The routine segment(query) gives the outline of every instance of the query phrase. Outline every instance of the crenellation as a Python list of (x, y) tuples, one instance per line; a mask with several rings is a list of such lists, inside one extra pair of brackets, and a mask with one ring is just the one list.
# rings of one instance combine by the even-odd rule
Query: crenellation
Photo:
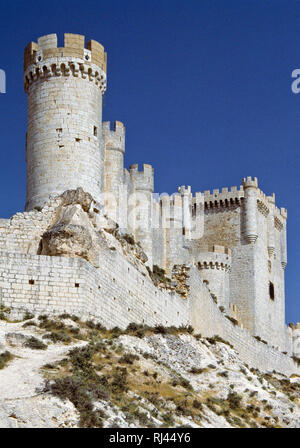
[(221, 193), (219, 189), (215, 189), (211, 192), (208, 190), (204, 192), (204, 202), (206, 208), (223, 207), (228, 207), (236, 205), (240, 205), (244, 197), (244, 193), (242, 185), (239, 190), (236, 186), (232, 186), (230, 189), (226, 188), (222, 188)]

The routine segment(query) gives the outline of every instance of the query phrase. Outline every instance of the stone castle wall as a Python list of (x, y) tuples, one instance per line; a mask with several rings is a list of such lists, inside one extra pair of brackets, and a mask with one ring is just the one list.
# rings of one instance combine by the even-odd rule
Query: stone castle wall
[(21, 317), (26, 310), (36, 314), (60, 314), (64, 312), (77, 315), (83, 319), (94, 318), (100, 321), (109, 328), (116, 326), (124, 328), (131, 322), (144, 323), (148, 325), (189, 325), (189, 301), (175, 294), (170, 295), (166, 291), (157, 289), (149, 278), (144, 275), (116, 251), (107, 249), (99, 261), (101, 268), (96, 269), (84, 259), (0, 252), (0, 275), (1, 303), (5, 306), (11, 308), (13, 317)]
[(101, 267), (97, 269), (84, 260), (64, 257), (42, 256), (0, 252), (0, 283), (1, 305), (13, 308), (12, 317), (19, 318), (27, 311), (38, 314), (55, 314), (68, 313), (77, 315), (83, 319), (94, 318), (110, 329), (116, 326), (123, 328), (132, 322), (150, 325), (160, 324), (168, 326), (192, 325), (196, 332), (208, 337), (218, 335), (232, 344), (245, 362), (262, 370), (275, 370), (288, 374), (297, 372), (297, 367), (290, 357), (283, 354), (270, 346), (258, 341), (247, 332), (228, 320), (212, 299), (207, 288), (202, 281), (199, 271), (195, 268), (190, 269), (190, 297), (184, 300), (176, 294), (171, 294), (154, 286), (151, 280), (140, 272), (120, 254), (116, 251), (107, 249), (103, 252), (99, 263)]

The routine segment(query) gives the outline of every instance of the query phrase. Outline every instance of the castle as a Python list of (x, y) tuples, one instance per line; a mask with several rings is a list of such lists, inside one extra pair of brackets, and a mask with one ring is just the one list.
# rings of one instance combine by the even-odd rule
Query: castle
[(85, 45), (84, 35), (64, 34), (64, 47), (57, 48), (57, 34), (49, 34), (26, 46), (24, 56), (24, 86), (28, 99), (28, 126), (26, 140), (27, 186), (25, 212), (0, 221), (0, 298), (2, 306), (8, 308), (12, 316), (18, 317), (27, 312), (53, 314), (69, 313), (99, 320), (108, 327), (125, 327), (131, 322), (152, 325), (191, 325), (204, 336), (218, 335), (232, 343), (246, 362), (264, 370), (275, 370), (287, 373), (296, 372), (300, 351), (300, 326), (285, 326), (284, 274), (287, 261), (286, 236), (287, 211), (275, 205), (275, 195), (267, 196), (260, 190), (256, 178), (245, 177), (241, 186), (192, 194), (190, 187), (180, 186), (173, 196), (154, 194), (154, 169), (145, 163), (141, 172), (136, 164), (124, 169), (125, 126), (116, 120), (112, 130), (109, 122), (102, 122), (102, 100), (106, 87), (106, 54), (102, 45), (92, 40)]

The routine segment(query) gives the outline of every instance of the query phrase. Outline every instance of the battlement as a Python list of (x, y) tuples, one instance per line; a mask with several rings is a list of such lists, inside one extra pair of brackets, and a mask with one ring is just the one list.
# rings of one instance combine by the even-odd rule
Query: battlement
[(27, 67), (32, 64), (40, 63), (50, 58), (73, 57), (82, 59), (86, 62), (89, 62), (98, 66), (106, 73), (107, 63), (107, 56), (102, 45), (96, 41), (92, 40), (88, 41), (85, 48), (85, 36), (76, 34), (66, 33), (64, 35), (64, 47), (57, 47), (57, 34), (52, 34), (46, 35), (38, 38), (38, 43), (30, 42), (26, 47), (24, 53), (24, 71), (26, 71)]
[(204, 269), (218, 269), (228, 271), (230, 271), (231, 265), (231, 250), (223, 246), (216, 245), (205, 248), (202, 248), (201, 253), (198, 254), (197, 259), (198, 268), (201, 270)]
[(132, 164), (129, 168), (130, 176), (135, 186), (136, 191), (137, 190), (144, 190), (153, 192), (154, 190), (154, 170), (152, 166), (148, 164), (143, 164), (143, 170), (139, 171), (139, 169), (138, 164)]
[(94, 40), (90, 40), (85, 46), (85, 37), (81, 35), (66, 33), (64, 36), (64, 47), (57, 47), (57, 34), (46, 35), (38, 38), (38, 43), (32, 42), (27, 45), (24, 51), (24, 88), (26, 92), (29, 85), (34, 81), (40, 78), (44, 79), (53, 76), (68, 76), (72, 75), (76, 77), (80, 76), (85, 79), (92, 81), (102, 89), (103, 93), (106, 89), (106, 80), (107, 56), (102, 45)]
[(244, 189), (249, 187), (258, 188), (258, 181), (256, 177), (252, 178), (251, 176), (246, 177), (248, 178), (243, 178), (242, 183)]
[(103, 122), (102, 127), (103, 133), (106, 149), (113, 150), (118, 150), (123, 152), (124, 154), (125, 150), (125, 127), (123, 123), (119, 121), (115, 121), (113, 127), (113, 129), (111, 129), (111, 123), (109, 122)]
[(233, 185), (230, 189), (223, 187), (221, 191), (218, 189), (214, 189), (212, 192), (209, 190), (204, 191), (204, 200), (205, 208), (210, 208), (229, 207), (233, 205), (241, 205), (241, 202), (244, 197), (244, 191), (242, 186), (238, 187)]
[(182, 195), (187, 195), (191, 194), (191, 186), (186, 186), (188, 187), (183, 186), (179, 186), (178, 189), (178, 193), (180, 193)]

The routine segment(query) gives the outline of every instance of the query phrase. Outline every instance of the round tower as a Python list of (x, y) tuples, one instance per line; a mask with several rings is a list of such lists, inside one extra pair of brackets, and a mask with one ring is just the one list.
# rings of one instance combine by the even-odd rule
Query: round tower
[(223, 306), (229, 312), (229, 275), (231, 268), (231, 250), (222, 246), (216, 245), (211, 248), (207, 248), (207, 250), (198, 254), (197, 259), (198, 269), (200, 270), (202, 279), (207, 283), (211, 293), (214, 295), (217, 300), (218, 305)]
[(244, 208), (245, 214), (244, 219), (245, 229), (244, 227), (246, 239), (250, 243), (255, 243), (258, 236), (257, 221), (257, 199), (258, 183), (256, 177), (252, 179), (251, 176), (243, 179), (244, 198), (244, 202), (245, 206)]
[(90, 193), (96, 201), (100, 202), (104, 154), (104, 146), (102, 140), (102, 97), (106, 88), (106, 54), (102, 45), (92, 40), (88, 42), (85, 49), (84, 36), (72, 34), (64, 34), (64, 47), (58, 49), (56, 33), (38, 38), (38, 43), (31, 42), (24, 50), (24, 88), (28, 98), (28, 120), (26, 146), (27, 177), (26, 210), (42, 206), (51, 196), (60, 194), (67, 190), (82, 187), (84, 191)]

